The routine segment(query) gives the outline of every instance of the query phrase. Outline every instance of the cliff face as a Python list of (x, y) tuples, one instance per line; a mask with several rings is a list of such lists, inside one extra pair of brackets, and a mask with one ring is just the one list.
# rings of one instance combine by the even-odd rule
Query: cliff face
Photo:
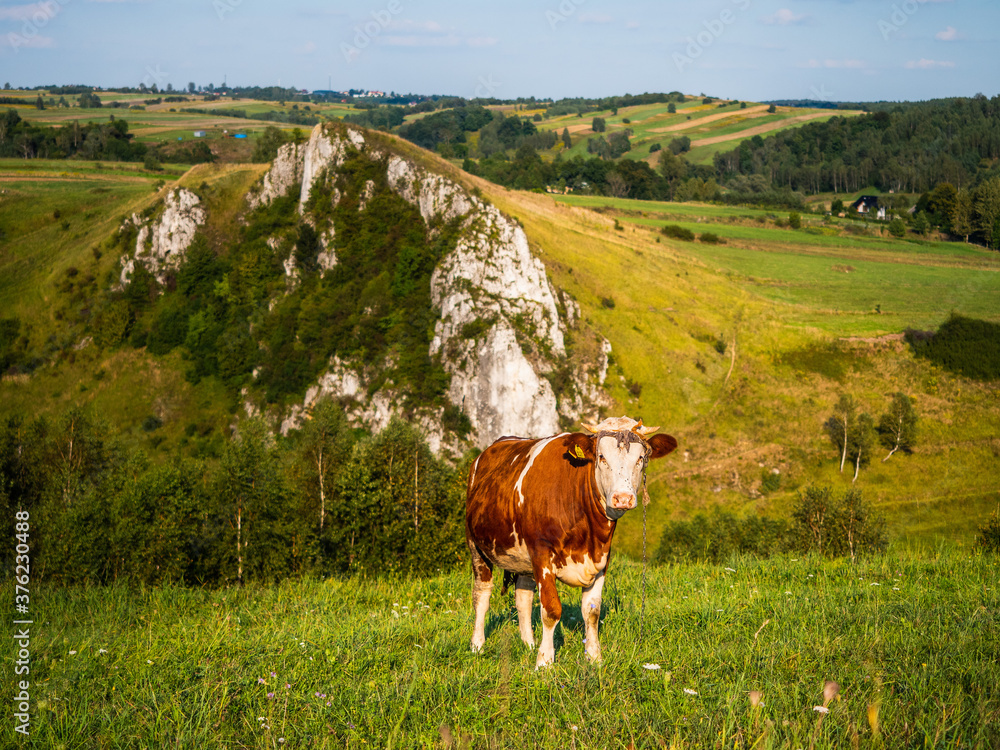
[[(452, 248), (440, 259), (431, 276), (431, 300), (438, 313), (428, 354), (451, 376), (446, 398), (465, 414), (471, 425), (470, 441), (482, 448), (501, 435), (541, 436), (559, 432), (560, 424), (593, 415), (606, 399), (601, 389), (609, 348), (603, 348), (602, 362), (568, 363), (566, 347), (567, 319), (575, 325), (579, 310), (570, 298), (563, 301), (546, 276), (544, 264), (532, 254), (522, 226), (458, 184), (397, 154), (387, 140), (346, 126), (317, 125), (306, 145), (283, 145), (270, 171), (247, 199), (252, 209), (269, 203), (301, 183), (297, 211), (317, 231), (323, 250), (318, 260), (323, 271), (336, 263), (338, 236), (320, 201), (329, 200), (335, 207), (342, 198), (338, 174), (349, 156), (360, 154), (384, 170), (385, 186), (417, 209), (431, 237), (450, 225), (457, 234)], [(378, 370), (333, 358), (328, 369), (281, 423), (283, 433), (300, 426), (302, 418), (320, 397), (339, 398), (354, 421), (374, 430), (382, 429), (393, 415), (404, 410), (404, 396), (390, 384), (371, 391)], [(433, 450), (457, 451), (459, 442), (441, 426), (443, 409), (408, 408), (409, 416), (425, 426)], [(547, 377), (561, 367), (574, 375), (558, 396)], [(371, 179), (362, 187), (357, 210), (362, 211), (377, 189)], [(294, 260), (290, 257), (285, 269), (294, 276)]]
[(162, 212), (146, 219), (134, 213), (118, 231), (123, 232), (134, 228), (137, 232), (134, 250), (121, 257), (122, 269), (119, 282), (123, 286), (128, 284), (135, 269), (135, 263), (142, 264), (163, 285), (167, 271), (176, 270), (184, 260), (186, 251), (192, 242), (199, 227), (205, 222), (206, 214), (197, 195), (185, 189), (181, 188), (167, 192), (162, 207)]

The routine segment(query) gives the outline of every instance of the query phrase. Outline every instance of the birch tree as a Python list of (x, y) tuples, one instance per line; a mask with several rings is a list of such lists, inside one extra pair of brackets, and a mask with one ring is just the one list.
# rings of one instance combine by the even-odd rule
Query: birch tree
[(898, 392), (893, 395), (888, 411), (881, 416), (878, 427), (878, 431), (883, 445), (890, 451), (882, 461), (886, 463), (897, 450), (909, 451), (916, 440), (917, 430), (917, 416), (913, 407), (913, 399), (902, 392)]
[(841, 454), (840, 465), (840, 472), (843, 472), (848, 453), (850, 433), (854, 425), (857, 405), (852, 396), (845, 394), (841, 394), (834, 408), (834, 413), (827, 421), (824, 427), (828, 437)]

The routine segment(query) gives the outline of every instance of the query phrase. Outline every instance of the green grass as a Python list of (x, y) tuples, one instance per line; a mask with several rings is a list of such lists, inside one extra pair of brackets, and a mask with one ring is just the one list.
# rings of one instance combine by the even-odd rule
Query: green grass
[[(998, 560), (941, 550), (930, 556), (893, 554), (857, 564), (819, 559), (731, 560), (726, 567), (694, 564), (648, 569), (644, 615), (641, 565), (615, 562), (606, 585), (601, 633), (604, 662), (593, 666), (584, 657), (578, 590), (561, 588), (563, 611), (554, 666), (535, 672), (533, 655), (518, 640), (512, 596), (494, 591), (483, 654), (469, 653), (472, 621), (467, 570), (425, 579), (294, 580), (272, 587), (237, 590), (92, 588), (32, 589), (31, 734), (37, 746), (87, 748), (132, 746), (291, 747), (433, 747), (726, 748), (955, 747), (994, 747), (1000, 740)], [(837, 681), (840, 693), (820, 715), (825, 681)], [(753, 709), (748, 696), (753, 690), (762, 692), (763, 705)]]

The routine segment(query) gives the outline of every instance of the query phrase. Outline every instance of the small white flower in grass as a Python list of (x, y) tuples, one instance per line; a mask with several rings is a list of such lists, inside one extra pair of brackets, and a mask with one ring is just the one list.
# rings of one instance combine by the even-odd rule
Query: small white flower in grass
[(660, 664), (650, 663), (646, 663), (642, 665), (644, 669), (653, 671), (661, 669)]
[(717, 609), (716, 612), (722, 612), (725, 610), (721, 609)]
[(870, 586), (880, 586), (880, 584), (876, 582), (877, 583), (871, 583)]
[(278, 739), (278, 743), (280, 744), (285, 742), (285, 739), (280, 737)]
[(725, 570), (731, 572), (737, 572), (736, 570), (728, 567), (726, 567)]
[(829, 708), (828, 708), (824, 706), (815, 706), (814, 705), (813, 710), (819, 713), (824, 714), (829, 713)]
[(785, 591), (784, 593), (787, 595), (792, 595), (792, 592), (790, 591)]
[(147, 659), (147, 664), (152, 665), (153, 663), (152, 661)]
[(897, 591), (901, 590), (897, 587), (893, 587), (893, 589), (891, 590)]
[(698, 695), (697, 691), (687, 688), (683, 688), (683, 692), (689, 695)]
[(69, 655), (72, 656), (77, 654), (77, 651), (73, 650), (71, 650), (70, 652), (69, 650)]
[(102, 648), (103, 649), (99, 649), (99, 654), (104, 654), (109, 652), (107, 650)]
[(815, 577), (814, 574), (809, 574), (808, 577), (811, 578)]

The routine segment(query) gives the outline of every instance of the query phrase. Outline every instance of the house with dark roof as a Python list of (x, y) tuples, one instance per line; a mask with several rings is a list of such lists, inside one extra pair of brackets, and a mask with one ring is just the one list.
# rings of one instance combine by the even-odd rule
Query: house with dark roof
[(885, 206), (879, 205), (879, 196), (865, 195), (858, 198), (855, 202), (851, 204), (851, 209), (861, 214), (872, 214), (879, 220), (885, 220), (886, 216), (886, 210)]

